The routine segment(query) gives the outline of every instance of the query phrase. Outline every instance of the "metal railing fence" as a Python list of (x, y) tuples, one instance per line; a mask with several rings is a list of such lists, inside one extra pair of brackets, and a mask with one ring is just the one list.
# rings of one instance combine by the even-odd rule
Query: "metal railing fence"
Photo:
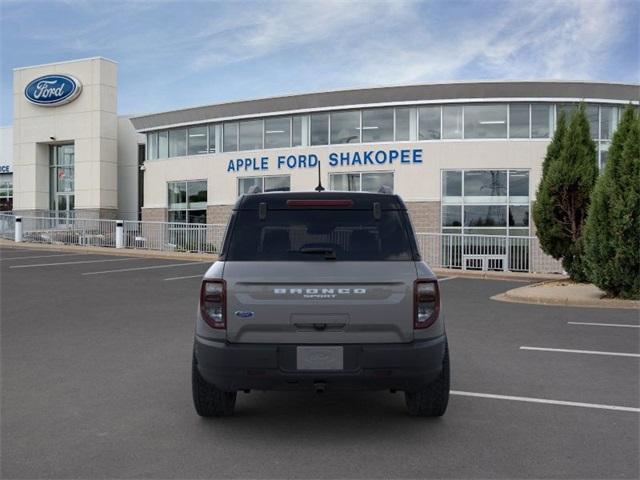
[[(116, 226), (120, 221), (112, 220), (44, 217), (22, 217), (22, 241), (40, 243), (111, 247), (121, 246), (125, 248), (165, 251), (208, 253), (215, 254), (220, 251), (226, 226), (221, 224), (197, 224), (164, 222), (122, 221), (122, 227)], [(532, 273), (563, 273), (561, 262), (550, 257), (541, 250), (538, 238), (534, 236), (512, 237), (493, 235), (473, 235), (430, 233), (417, 233), (416, 237), (423, 258), (431, 267), (470, 270), (527, 272)], [(15, 215), (0, 212), (0, 238), (15, 239)], [(122, 228), (121, 243), (117, 246), (117, 228)]]
[(9, 213), (0, 213), (0, 237), (11, 240), (15, 239), (15, 216)]
[(132, 221), (124, 221), (124, 246), (130, 248), (137, 248), (164, 251), (179, 251), (205, 253), (218, 253), (222, 244), (225, 226), (220, 224), (208, 224)]
[(560, 261), (554, 259), (541, 250), (538, 237), (533, 236), (511, 237), (495, 235), (473, 235), (430, 233), (417, 233), (416, 236), (421, 254), (426, 263), (435, 268), (447, 268), (467, 270), (500, 271), (508, 271), (538, 273), (562, 273), (563, 269)]
[(74, 245), (109, 247), (115, 247), (116, 227), (116, 221), (112, 220), (42, 217), (21, 217), (23, 241), (27, 242), (40, 243)]

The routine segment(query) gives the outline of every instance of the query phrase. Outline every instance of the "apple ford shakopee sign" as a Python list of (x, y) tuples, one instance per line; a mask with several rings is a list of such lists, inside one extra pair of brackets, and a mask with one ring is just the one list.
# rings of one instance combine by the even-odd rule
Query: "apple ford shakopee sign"
[(59, 74), (61, 75), (48, 75), (37, 78), (31, 81), (25, 88), (24, 94), (27, 100), (34, 104), (42, 106), (59, 106), (71, 102), (81, 93), (82, 85), (79, 80), (71, 76)]

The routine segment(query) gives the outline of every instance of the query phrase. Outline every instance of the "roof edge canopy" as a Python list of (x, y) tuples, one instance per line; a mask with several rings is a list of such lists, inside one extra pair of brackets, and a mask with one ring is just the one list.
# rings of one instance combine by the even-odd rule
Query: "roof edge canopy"
[(612, 83), (549, 81), (525, 81), (505, 82), (492, 81), (486, 82), (452, 83), (400, 86), (366, 88), (292, 95), (217, 104), (144, 115), (130, 118), (136, 130), (146, 130), (175, 125), (204, 122), (237, 117), (272, 115), (281, 112), (327, 109), (352, 105), (364, 106), (376, 104), (467, 99), (507, 98), (541, 98), (596, 99), (637, 102), (640, 97), (640, 85)]

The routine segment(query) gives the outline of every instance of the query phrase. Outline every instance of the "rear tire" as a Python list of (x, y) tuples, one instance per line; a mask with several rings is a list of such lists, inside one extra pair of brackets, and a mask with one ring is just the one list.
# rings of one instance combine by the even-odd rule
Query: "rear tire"
[(192, 390), (194, 406), (198, 415), (204, 417), (217, 417), (230, 416), (233, 414), (236, 402), (237, 392), (227, 392), (220, 390), (213, 385), (205, 381), (199, 371), (194, 357), (192, 360)]
[(405, 400), (410, 415), (415, 416), (432, 417), (441, 416), (445, 413), (448, 404), (450, 384), (450, 374), (448, 344), (445, 347), (445, 353), (441, 372), (437, 378), (427, 386), (421, 390), (413, 392), (405, 391)]

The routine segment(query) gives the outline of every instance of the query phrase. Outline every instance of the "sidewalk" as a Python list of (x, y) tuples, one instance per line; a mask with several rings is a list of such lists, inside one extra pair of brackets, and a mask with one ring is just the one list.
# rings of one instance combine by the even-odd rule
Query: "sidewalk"
[(564, 280), (556, 280), (529, 285), (513, 289), (501, 294), (492, 297), (493, 300), (509, 302), (548, 305), (556, 305), (580, 307), (640, 309), (640, 301), (609, 298), (604, 298), (605, 293), (592, 284), (582, 284)]
[(26, 242), (18, 243), (4, 239), (0, 239), (0, 247), (38, 250), (61, 251), (83, 253), (90, 253), (108, 255), (138, 257), (174, 259), (180, 259), (206, 261), (213, 263), (217, 259), (217, 255), (213, 254), (182, 252), (176, 252), (136, 249), (125, 248), (119, 249), (108, 247), (84, 246), (73, 245), (28, 243)]

